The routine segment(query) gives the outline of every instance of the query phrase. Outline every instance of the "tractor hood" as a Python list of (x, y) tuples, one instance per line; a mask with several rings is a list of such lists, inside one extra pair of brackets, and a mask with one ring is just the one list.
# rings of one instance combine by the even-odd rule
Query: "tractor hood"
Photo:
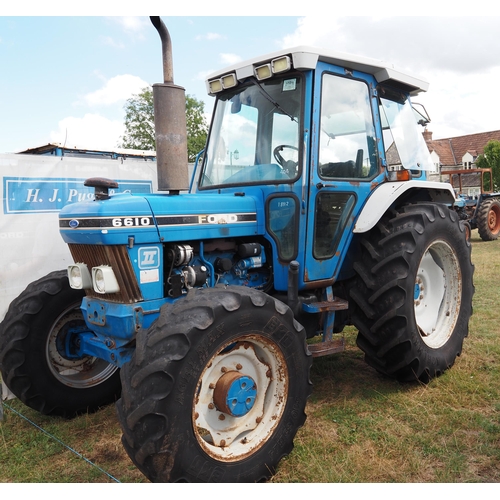
[(62, 209), (59, 215), (60, 233), (67, 244), (87, 244), (110, 245), (156, 243), (237, 237), (264, 234), (265, 229), (264, 214), (259, 212), (257, 207), (264, 205), (251, 196), (246, 196), (241, 193), (227, 194), (185, 194), (176, 195), (156, 194), (143, 195), (125, 194), (115, 195), (106, 200), (82, 202), (68, 205)]

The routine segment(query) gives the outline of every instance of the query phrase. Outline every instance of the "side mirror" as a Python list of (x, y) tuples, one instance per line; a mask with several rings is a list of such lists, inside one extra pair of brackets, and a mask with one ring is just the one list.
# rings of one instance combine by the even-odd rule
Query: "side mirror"
[(240, 113), (242, 105), (241, 104), (241, 100), (239, 96), (235, 96), (232, 100), (231, 109), (231, 114), (236, 114)]

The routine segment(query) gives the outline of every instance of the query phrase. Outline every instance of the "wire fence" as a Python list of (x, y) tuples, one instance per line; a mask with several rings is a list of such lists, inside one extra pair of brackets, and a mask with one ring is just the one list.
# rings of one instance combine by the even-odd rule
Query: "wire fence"
[(102, 473), (109, 477), (113, 481), (120, 484), (120, 481), (112, 475), (94, 463), (77, 451), (61, 440), (44, 429), (24, 415), (20, 412), (15, 409), (10, 405), (3, 401), (2, 396), (2, 389), (0, 383), (0, 422), (2, 422), (4, 418), (4, 408), (8, 410), (17, 416), (23, 419), (34, 427), (41, 432), (71, 452), (91, 466), (97, 469)]

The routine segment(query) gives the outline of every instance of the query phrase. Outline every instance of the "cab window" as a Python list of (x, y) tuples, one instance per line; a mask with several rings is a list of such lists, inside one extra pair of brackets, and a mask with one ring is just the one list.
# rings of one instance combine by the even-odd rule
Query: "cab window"
[(322, 83), (319, 153), (319, 176), (326, 179), (334, 178), (369, 179), (377, 173), (377, 158), (375, 130), (370, 102), (370, 95), (368, 86), (363, 82), (331, 74), (324, 73)]

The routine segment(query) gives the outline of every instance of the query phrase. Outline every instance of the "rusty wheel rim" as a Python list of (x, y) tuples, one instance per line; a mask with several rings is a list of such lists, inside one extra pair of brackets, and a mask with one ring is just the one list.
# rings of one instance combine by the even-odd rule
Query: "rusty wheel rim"
[(488, 226), (491, 232), (495, 234), (499, 232), (500, 230), (500, 207), (496, 206), (495, 206), (490, 209), (490, 210), (488, 214)]
[(69, 359), (65, 356), (64, 351), (66, 342), (65, 337), (67, 330), (72, 325), (76, 325), (84, 323), (79, 305), (77, 307), (72, 306), (62, 312), (53, 325), (48, 336), (46, 346), (46, 356), (47, 364), (51, 372), (57, 380), (66, 386), (78, 389), (85, 389), (96, 386), (113, 376), (119, 368), (111, 364), (106, 361), (95, 357), (87, 356), (80, 358)]
[(273, 341), (260, 335), (249, 335), (223, 347), (206, 365), (199, 379), (192, 415), (193, 428), (198, 442), (207, 454), (221, 461), (235, 461), (240, 460), (254, 453), (264, 445), (279, 424), (287, 402), (288, 384), (288, 372), (285, 360), (280, 350)]

